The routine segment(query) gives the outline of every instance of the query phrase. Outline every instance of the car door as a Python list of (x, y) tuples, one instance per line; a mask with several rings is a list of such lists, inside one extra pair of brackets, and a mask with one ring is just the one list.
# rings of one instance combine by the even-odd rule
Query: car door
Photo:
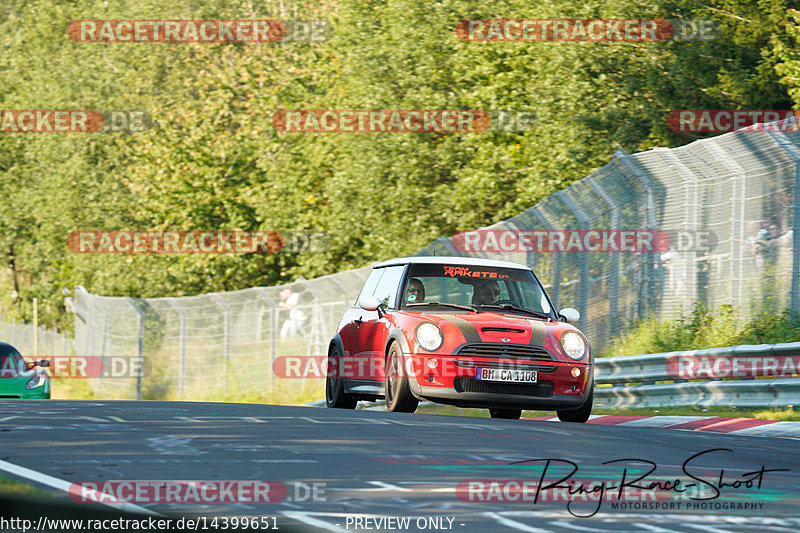
[[(350, 361), (352, 353), (358, 353), (361, 351), (360, 340), (360, 325), (363, 321), (366, 311), (362, 309), (358, 306), (358, 302), (362, 297), (373, 295), (376, 287), (385, 269), (383, 268), (373, 269), (365, 282), (361, 292), (353, 306), (345, 312), (340, 321), (338, 332), (342, 341), (344, 350), (343, 356)], [(344, 377), (352, 377), (348, 373)]]
[[(358, 380), (383, 381), (383, 352), (388, 333), (385, 319), (379, 319), (377, 311), (367, 311), (357, 306), (351, 310), (351, 319), (346, 326), (349, 346), (349, 354), (345, 355), (345, 366), (348, 378)], [(380, 299), (385, 310), (391, 310), (396, 308), (396, 299), (399, 285), (403, 277), (405, 265), (384, 267), (371, 295)]]

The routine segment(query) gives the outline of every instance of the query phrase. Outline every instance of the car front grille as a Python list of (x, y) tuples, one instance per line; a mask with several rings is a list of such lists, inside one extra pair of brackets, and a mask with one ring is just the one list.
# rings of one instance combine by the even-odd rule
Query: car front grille
[(528, 383), (504, 383), (483, 381), (477, 380), (471, 377), (456, 377), (454, 380), (454, 389), (458, 392), (481, 393), (492, 394), (513, 395), (540, 398), (550, 398), (553, 394), (553, 383), (550, 381), (542, 381), (536, 384)]
[(480, 343), (463, 345), (454, 355), (465, 357), (509, 358), (514, 359), (521, 359), (551, 361), (555, 360), (551, 353), (544, 348), (530, 345), (522, 344)]
[(491, 361), (489, 362), (460, 359), (454, 359), (454, 363), (461, 368), (476, 368), (476, 367), (497, 369), (510, 370), (534, 370), (543, 373), (551, 373), (556, 371), (558, 367), (554, 365), (515, 363), (511, 363), (499, 361)]

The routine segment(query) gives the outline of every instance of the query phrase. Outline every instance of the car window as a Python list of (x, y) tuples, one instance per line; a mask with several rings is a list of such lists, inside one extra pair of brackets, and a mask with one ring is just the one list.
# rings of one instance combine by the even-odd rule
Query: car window
[[(544, 290), (531, 271), (496, 267), (476, 267), (472, 268), (455, 265), (411, 264), (404, 292), (406, 299), (405, 303), (438, 302), (465, 305), (489, 304), (500, 301), (550, 315), (552, 311)], [(409, 287), (412, 283), (417, 286), (414, 294), (409, 300)]]
[[(374, 291), (385, 269), (386, 268), (379, 268), (377, 269), (373, 269), (366, 281), (358, 298), (359, 299), (365, 296), (370, 296), (374, 294)], [(358, 299), (356, 302), (356, 307), (357, 305)]]
[(21, 371), (25, 370), (26, 366), (22, 357), (16, 350), (7, 348), (0, 348), (0, 378), (5, 377), (14, 377)]
[(404, 273), (405, 265), (398, 265), (384, 268), (383, 274), (378, 282), (373, 295), (381, 301), (384, 308), (391, 309), (396, 308), (396, 298), (398, 286)]

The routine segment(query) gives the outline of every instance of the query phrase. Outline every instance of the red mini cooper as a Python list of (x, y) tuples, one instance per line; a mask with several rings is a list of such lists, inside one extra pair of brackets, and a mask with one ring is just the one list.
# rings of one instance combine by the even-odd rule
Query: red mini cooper
[(573, 324), (580, 318), (577, 311), (567, 307), (556, 314), (546, 292), (531, 269), (520, 264), (484, 259), (436, 256), (399, 258), (376, 265), (365, 283), (355, 306), (345, 312), (328, 350), (327, 407), (354, 409), (358, 401), (385, 398), (389, 411), (414, 412), (420, 399), (464, 407), (488, 408), (493, 418), (519, 418), (523, 409), (556, 410), (561, 421), (584, 422), (589, 418), (593, 400), (593, 358), (588, 340)]

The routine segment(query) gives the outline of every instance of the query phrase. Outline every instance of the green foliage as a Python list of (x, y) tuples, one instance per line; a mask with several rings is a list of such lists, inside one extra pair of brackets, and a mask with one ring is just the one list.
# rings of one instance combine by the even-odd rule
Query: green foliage
[(710, 310), (698, 304), (689, 315), (685, 315), (672, 322), (653, 319), (643, 320), (617, 339), (603, 356), (618, 356), (723, 347), (745, 344), (770, 344), (786, 342), (796, 342), (800, 335), (800, 317), (789, 311), (777, 313), (769, 312), (761, 313), (748, 320), (740, 318), (731, 306), (725, 305), (715, 310)]
[[(673, 109), (789, 108), (788, 86), (797, 99), (796, 26), (784, 26), (788, 0), (636, 1), (589, 2), (500, 0), (483, 4), (458, 0), (338, 0), (278, 2), (95, 0), (55, 3), (45, 0), (6, 1), (0, 5), (0, 109), (141, 109), (151, 114), (157, 127), (135, 134), (0, 134), (0, 262), (7, 272), (0, 276), (0, 311), (30, 320), (32, 297), (39, 297), (42, 324), (68, 326), (61, 291), (82, 284), (91, 292), (130, 297), (177, 296), (287, 282), (302, 274), (308, 278), (415, 251), (436, 238), (510, 217), (602, 166), (617, 147), (632, 152), (656, 146), (677, 146), (695, 139), (666, 128), (666, 115)], [(334, 39), (319, 43), (243, 44), (112, 44), (71, 42), (65, 31), (71, 20), (88, 19), (274, 18), (325, 19), (334, 24)], [(465, 18), (497, 18), (702, 18), (718, 20), (722, 34), (717, 40), (650, 43), (465, 43), (456, 38), (455, 23)], [(81, 255), (70, 252), (64, 243), (71, 230), (267, 230), (326, 231), (332, 246), (323, 253), (264, 255)], [(277, 109), (469, 109), (531, 111), (539, 118), (530, 131), (459, 134), (291, 134), (275, 132), (270, 120)], [(11, 288), (20, 294), (12, 306)]]
[(788, 20), (785, 21), (786, 27), (787, 38), (785, 42), (776, 40), (773, 47), (776, 57), (782, 61), (776, 65), (776, 72), (781, 76), (781, 81), (789, 87), (788, 93), (794, 100), (796, 110), (800, 108), (800, 11), (791, 8), (787, 13)]

